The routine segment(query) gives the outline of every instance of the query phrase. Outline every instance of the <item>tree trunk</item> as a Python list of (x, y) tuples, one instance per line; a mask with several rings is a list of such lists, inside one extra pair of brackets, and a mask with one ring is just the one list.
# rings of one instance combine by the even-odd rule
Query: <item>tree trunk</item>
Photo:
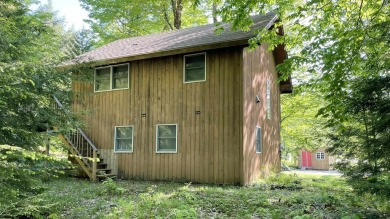
[(217, 23), (218, 22), (217, 17), (217, 5), (215, 1), (213, 1), (212, 10), (213, 23)]
[(181, 18), (183, 6), (182, 4), (182, 0), (171, 0), (172, 9), (174, 20), (174, 28), (176, 29), (180, 29), (181, 27)]
[(169, 19), (168, 12), (168, 11), (165, 4), (164, 5), (163, 11), (164, 17), (164, 19), (166, 23), (167, 28), (169, 28), (169, 30), (173, 30), (173, 27)]

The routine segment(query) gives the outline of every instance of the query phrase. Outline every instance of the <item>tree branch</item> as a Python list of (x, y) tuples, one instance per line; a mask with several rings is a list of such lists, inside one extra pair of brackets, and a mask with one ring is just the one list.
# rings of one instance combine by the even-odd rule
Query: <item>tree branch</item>
[(173, 27), (169, 20), (169, 19), (166, 6), (165, 5), (164, 3), (163, 14), (164, 12), (164, 19), (168, 26), (169, 26), (170, 30), (173, 30)]
[(362, 23), (362, 12), (361, 14), (363, 2), (365, 0), (361, 0), (360, 6), (359, 9), (359, 15), (357, 20), (356, 25), (359, 25), (359, 23)]

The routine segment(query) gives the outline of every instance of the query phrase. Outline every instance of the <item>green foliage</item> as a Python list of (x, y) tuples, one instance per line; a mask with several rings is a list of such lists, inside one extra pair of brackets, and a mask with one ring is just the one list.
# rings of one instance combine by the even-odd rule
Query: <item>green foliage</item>
[(123, 194), (126, 190), (123, 188), (117, 186), (117, 185), (112, 178), (107, 178), (102, 182), (103, 188), (97, 192), (99, 193), (97, 194), (104, 195), (118, 195)]
[[(383, 90), (383, 84), (390, 84), (384, 77), (389, 75), (390, 63), (390, 1), (349, 1), (345, 0), (327, 1), (310, 0), (306, 1), (287, 0), (279, 1), (264, 1), (254, 0), (246, 1), (226, 0), (221, 10), (223, 20), (232, 22), (234, 27), (246, 30), (251, 23), (250, 14), (264, 13), (273, 10), (278, 14), (280, 20), (273, 26), (278, 27), (283, 26), (285, 36), (277, 35), (277, 28), (269, 30), (260, 30), (257, 37), (250, 41), (253, 45), (257, 43), (267, 43), (270, 50), (279, 44), (284, 44), (289, 52), (289, 58), (277, 67), (284, 79), (291, 73), (307, 76), (300, 83), (311, 88), (305, 91), (315, 92), (323, 104), (314, 106), (319, 109), (318, 113), (324, 120), (317, 125), (325, 124), (327, 129), (331, 129), (334, 133), (331, 137), (332, 150), (336, 155), (340, 155), (343, 160), (337, 167), (346, 174), (354, 185), (361, 183), (363, 191), (378, 193), (388, 196), (386, 184), (390, 166), (388, 159), (389, 155), (388, 128), (385, 124), (389, 124), (388, 88)], [(365, 189), (370, 185), (378, 189)], [(376, 86), (382, 88), (376, 90)], [(372, 184), (366, 184), (371, 180)]]
[(382, 195), (390, 199), (390, 160), (389, 162), (390, 153), (390, 76), (386, 76), (356, 78), (351, 84), (350, 92), (344, 98), (344, 104), (339, 110), (347, 116), (343, 120), (334, 118), (332, 122), (337, 125), (334, 132), (331, 136), (333, 145), (330, 151), (344, 158), (341, 162), (337, 163), (336, 167), (344, 172), (353, 186), (362, 192), (369, 192)]
[(56, 115), (51, 106), (53, 94), (60, 98), (69, 95), (70, 79), (69, 74), (60, 70), (56, 67), (62, 60), (67, 59), (65, 48), (68, 42), (63, 36), (66, 34), (62, 31), (61, 20), (55, 17), (50, 5), (41, 7), (34, 11), (30, 11), (31, 4), (27, 1), (9, 0), (0, 3), (0, 48), (0, 144), (4, 144), (17, 145), (26, 148), (33, 148), (41, 145), (46, 136), (38, 134), (38, 131), (46, 130), (46, 128), (58, 125)]
[[(89, 18), (87, 21), (98, 39), (95, 46), (101, 46), (118, 39), (144, 35), (196, 25), (207, 23), (207, 17), (200, 7), (194, 8), (191, 1), (161, 0), (150, 1), (148, 0), (98, 0), (81, 0), (81, 5), (85, 10), (89, 12)], [(177, 27), (176, 21), (182, 24)], [(175, 17), (175, 12), (181, 13)]]
[(281, 120), (281, 134), (285, 148), (282, 152), (284, 157), (288, 154), (297, 155), (299, 150), (303, 149), (310, 150), (314, 150), (320, 147), (328, 147), (329, 142), (328, 135), (331, 130), (323, 127), (326, 125), (327, 119), (323, 118), (317, 116), (319, 110), (326, 105), (322, 96), (312, 91), (307, 87), (303, 85), (294, 87), (294, 93), (290, 95), (281, 95), (281, 102), (282, 115)]
[(44, 187), (42, 182), (48, 180), (52, 177), (55, 177), (63, 173), (63, 169), (70, 167), (68, 162), (38, 153), (25, 150), (19, 147), (6, 145), (0, 145), (0, 218), (7, 217), (39, 215), (39, 212), (46, 208), (46, 205), (34, 205), (29, 203), (31, 198), (43, 192)]
[(48, 182), (46, 186), (51, 189), (37, 196), (36, 199), (44, 200), (41, 204), (54, 203), (45, 214), (60, 218), (340, 218), (344, 217), (371, 218), (385, 218), (389, 216), (390, 208), (388, 203), (373, 195), (357, 195), (342, 177), (330, 176), (323, 176), (284, 174), (278, 174), (248, 187), (220, 186), (184, 183), (174, 183), (143, 181), (112, 181), (116, 188), (122, 188), (125, 192), (114, 195), (107, 193), (97, 195), (96, 193), (107, 188), (105, 184), (73, 179), (64, 179)]

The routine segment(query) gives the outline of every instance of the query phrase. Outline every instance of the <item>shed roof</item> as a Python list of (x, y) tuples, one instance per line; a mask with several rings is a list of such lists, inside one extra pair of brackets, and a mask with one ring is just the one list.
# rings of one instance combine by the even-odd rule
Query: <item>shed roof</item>
[(215, 25), (211, 24), (171, 31), (144, 36), (135, 37), (117, 40), (106, 45), (81, 55), (75, 59), (65, 63), (65, 66), (69, 66), (82, 63), (97, 62), (107, 64), (139, 59), (168, 55), (179, 54), (187, 52), (194, 52), (197, 48), (200, 50), (232, 46), (243, 45), (247, 44), (249, 39), (255, 36), (253, 30), (257, 30), (265, 28), (269, 29), (277, 18), (276, 14), (272, 12), (265, 15), (252, 16), (253, 24), (248, 32), (240, 31), (233, 31), (230, 24), (225, 23), (221, 25), (224, 29), (218, 36), (215, 32)]

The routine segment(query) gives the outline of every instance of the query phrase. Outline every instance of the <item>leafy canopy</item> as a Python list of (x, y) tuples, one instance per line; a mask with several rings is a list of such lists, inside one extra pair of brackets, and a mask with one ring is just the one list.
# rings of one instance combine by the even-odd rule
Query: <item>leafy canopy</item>
[[(246, 1), (226, 0), (221, 12), (223, 19), (232, 22), (236, 28), (247, 29), (251, 23), (250, 14), (267, 12), (271, 10), (276, 11), (280, 20), (276, 23), (275, 28), (283, 25), (285, 36), (278, 36), (275, 29), (269, 30), (261, 30), (252, 43), (268, 43), (271, 50), (277, 45), (283, 43), (289, 51), (290, 58), (278, 67), (284, 78), (293, 72), (305, 73), (310, 78), (304, 83), (311, 91), (321, 95), (326, 104), (319, 109), (318, 115), (326, 119), (326, 127), (332, 130), (329, 136), (332, 140), (331, 151), (341, 156), (343, 160), (337, 167), (342, 170), (357, 187), (364, 191), (385, 194), (388, 198), (389, 172), (390, 165), (388, 155), (390, 151), (389, 142), (389, 120), (389, 98), (388, 79), (390, 72), (390, 6), (389, 0), (355, 1), (339, 0), (331, 1), (310, 0), (306, 1), (290, 0), (275, 1), (271, 0), (252, 0)], [(370, 186), (375, 186), (370, 191)]]
[(67, 95), (70, 84), (70, 78), (68, 73), (59, 71), (56, 67), (61, 61), (68, 58), (67, 53), (67, 46), (68, 42), (64, 37), (65, 33), (62, 28), (61, 20), (55, 17), (50, 5), (40, 7), (35, 11), (30, 10), (31, 3), (29, 1), (15, 0), (0, 1), (0, 107), (0, 144), (17, 145), (26, 148), (33, 148), (41, 144), (44, 136), (38, 134), (38, 130), (45, 130), (47, 127), (52, 126), (57, 122), (55, 115), (50, 105), (52, 99), (52, 95), (63, 96)]
[(106, 44), (118, 39), (144, 35), (177, 29), (184, 27), (203, 24), (207, 23), (207, 17), (201, 7), (193, 8), (193, 2), (188, 0), (155, 0), (151, 1), (147, 0), (80, 0), (82, 7), (89, 12), (89, 18), (86, 22), (90, 24), (91, 28), (98, 39), (97, 46)]

